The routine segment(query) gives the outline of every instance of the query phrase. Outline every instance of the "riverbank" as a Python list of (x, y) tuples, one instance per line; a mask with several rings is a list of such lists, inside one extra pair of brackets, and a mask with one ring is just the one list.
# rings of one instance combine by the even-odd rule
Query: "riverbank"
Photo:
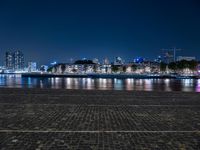
[(1, 116), (0, 131), (0, 141), (1, 149), (90, 149), (161, 149), (165, 150), (178, 149), (198, 149), (200, 138), (200, 117), (200, 95), (196, 93), (174, 92), (162, 92), (110, 91), (88, 90), (67, 90), (61, 89), (57, 90), (47, 89), (10, 89), (4, 88), (0, 90), (0, 112)]
[(42, 78), (47, 77), (61, 77), (78, 78), (109, 78), (114, 79), (112, 78), (123, 79), (129, 78), (138, 79), (199, 79), (200, 77), (198, 76), (189, 76), (173, 75), (169, 75), (147, 74), (50, 74), (32, 73), (24, 73), (23, 72), (22, 77), (38, 77)]

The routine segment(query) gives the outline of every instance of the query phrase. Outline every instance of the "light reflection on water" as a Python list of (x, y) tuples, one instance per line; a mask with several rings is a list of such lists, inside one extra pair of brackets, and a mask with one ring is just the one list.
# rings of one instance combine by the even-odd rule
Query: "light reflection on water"
[(200, 92), (200, 79), (196, 80), (192, 79), (184, 79), (180, 80), (170, 79), (129, 79), (131, 78), (125, 79), (107, 79), (99, 78), (95, 79), (91, 78), (23, 78), (19, 75), (2, 75), (1, 73), (0, 78), (0, 87), (19, 88), (47, 88), (60, 89), (58, 88), (67, 89), (86, 89), (90, 90), (94, 89), (105, 90), (129, 90), (150, 91), (174, 91), (195, 92)]

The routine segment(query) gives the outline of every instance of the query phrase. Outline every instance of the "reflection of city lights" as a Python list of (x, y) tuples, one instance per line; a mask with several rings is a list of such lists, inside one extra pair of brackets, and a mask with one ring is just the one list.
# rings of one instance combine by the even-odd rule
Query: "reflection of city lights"
[(192, 90), (191, 86), (192, 87), (193, 86), (192, 82), (193, 84), (193, 80), (191, 79), (183, 79), (182, 82), (182, 86), (183, 84), (182, 89), (183, 91), (188, 92)]
[(92, 89), (92, 79), (91, 78), (87, 78), (86, 90), (87, 89)]
[(192, 79), (183, 79), (183, 81), (182, 81), (185, 86), (190, 86), (191, 82), (192, 84)]
[(107, 88), (107, 79), (104, 79), (100, 78), (99, 80), (100, 88), (105, 89)]
[(139, 81), (140, 85), (144, 84), (143, 83), (143, 80), (141, 78)]
[(121, 84), (122, 82), (122, 80), (118, 79), (116, 81), (117, 84)]
[(144, 87), (145, 91), (152, 91), (152, 79), (145, 79), (144, 82), (145, 82)]
[(107, 80), (106, 79), (102, 79), (103, 84), (105, 85)]
[(91, 82), (91, 78), (87, 78), (87, 83), (90, 84)]
[(117, 90), (122, 90), (123, 88), (123, 84), (121, 79), (114, 79), (114, 89)]
[(67, 78), (67, 83), (71, 84), (70, 83), (71, 79), (69, 78)]
[(170, 84), (170, 79), (166, 79), (164, 80), (165, 86), (165, 91), (171, 91)]
[(197, 81), (199, 88), (200, 86), (200, 79), (198, 79)]
[(37, 78), (28, 78), (20, 77), (22, 76), (17, 74), (13, 75), (14, 74), (6, 75), (0, 74), (0, 86), (3, 87), (29, 87), (27, 88), (35, 87), (46, 88), (44, 87), (56, 88), (77, 89), (99, 89), (108, 90), (112, 89), (119, 90), (135, 90), (150, 91), (154, 90), (161, 91), (161, 90), (166, 91), (184, 91), (188, 92), (189, 91), (193, 91), (200, 92), (200, 79), (197, 80), (193, 79), (183, 79), (179, 80), (169, 79), (135, 79), (131, 78), (123, 79), (113, 78), (115, 79), (99, 78), (96, 79), (92, 78), (56, 78), (49, 78), (45, 79)]
[(132, 79), (128, 78), (127, 81), (128, 85), (129, 84), (133, 83), (134, 79)]
[(170, 80), (171, 79), (166, 79), (164, 80), (166, 84), (169, 84)]
[(29, 76), (28, 81), (28, 85), (32, 84), (31, 83), (31, 78)]
[(196, 88), (196, 92), (200, 92), (200, 79), (198, 79), (197, 82)]
[(133, 90), (134, 86), (133, 84), (134, 80), (134, 79), (129, 78), (127, 79), (126, 80), (126, 86), (125, 84), (126, 90)]
[(40, 88), (43, 88), (44, 86), (42, 80), (40, 80)]

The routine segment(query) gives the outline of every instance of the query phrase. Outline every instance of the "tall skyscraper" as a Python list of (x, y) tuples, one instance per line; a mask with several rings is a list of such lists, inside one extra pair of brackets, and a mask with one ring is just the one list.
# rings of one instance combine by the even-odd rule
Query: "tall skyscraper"
[(9, 51), (8, 50), (5, 54), (5, 65), (6, 69), (13, 70), (14, 68), (14, 62), (13, 53)]
[(18, 50), (14, 52), (8, 51), (5, 53), (5, 65), (6, 69), (13, 70), (23, 70), (24, 68), (24, 56), (22, 52)]
[(24, 68), (24, 56), (22, 52), (18, 50), (14, 52), (14, 69), (17, 70), (23, 70)]

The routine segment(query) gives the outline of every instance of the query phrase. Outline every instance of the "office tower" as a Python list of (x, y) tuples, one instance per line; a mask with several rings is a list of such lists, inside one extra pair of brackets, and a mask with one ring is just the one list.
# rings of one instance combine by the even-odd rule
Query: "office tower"
[(15, 71), (18, 70), (23, 70), (24, 68), (24, 56), (22, 52), (18, 50), (14, 52), (8, 51), (5, 53), (5, 67), (6, 69)]
[(13, 55), (14, 59), (14, 69), (17, 70), (23, 70), (24, 68), (24, 56), (22, 52), (18, 50), (16, 51), (15, 51)]
[(11, 70), (15, 69), (14, 68), (14, 62), (13, 53), (9, 51), (8, 50), (5, 54), (5, 65), (6, 69)]

